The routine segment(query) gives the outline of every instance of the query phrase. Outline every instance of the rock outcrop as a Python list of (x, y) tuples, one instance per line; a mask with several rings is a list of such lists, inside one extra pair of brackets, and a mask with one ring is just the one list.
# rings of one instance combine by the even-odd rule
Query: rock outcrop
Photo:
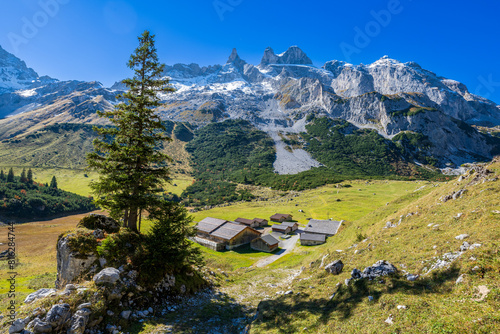
[(88, 272), (92, 266), (97, 261), (97, 257), (94, 255), (89, 255), (81, 254), (72, 249), (69, 244), (69, 239), (73, 235), (69, 234), (59, 239), (57, 246), (57, 273), (56, 288), (62, 288), (67, 284), (75, 281), (75, 279), (79, 278), (84, 274)]

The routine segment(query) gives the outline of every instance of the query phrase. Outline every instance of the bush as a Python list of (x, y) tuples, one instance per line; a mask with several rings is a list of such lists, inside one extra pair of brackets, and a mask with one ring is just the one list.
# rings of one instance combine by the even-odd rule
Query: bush
[(78, 229), (73, 233), (68, 235), (68, 244), (71, 250), (74, 251), (76, 255), (84, 257), (90, 255), (95, 255), (97, 252), (97, 240), (93, 234), (91, 230), (85, 229)]
[(120, 226), (118, 222), (111, 218), (103, 215), (91, 214), (90, 215), (83, 217), (77, 225), (77, 227), (83, 227), (92, 230), (101, 229), (108, 233), (115, 233), (120, 230)]
[(133, 263), (138, 262), (133, 260), (137, 257), (137, 254), (145, 240), (144, 236), (125, 228), (121, 228), (118, 233), (110, 234), (101, 242), (101, 245), (97, 246), (97, 254), (100, 256), (105, 258), (110, 265), (119, 266), (124, 264), (124, 259)]
[(149, 218), (153, 224), (151, 229), (144, 239), (144, 253), (138, 254), (142, 259), (138, 265), (142, 278), (146, 283), (148, 281), (155, 282), (164, 277), (166, 273), (186, 272), (186, 270), (191, 270), (192, 265), (201, 265), (202, 261), (200, 249), (193, 246), (193, 243), (187, 238), (192, 237), (196, 234), (195, 228), (191, 226), (192, 220), (185, 208), (177, 203), (162, 201), (158, 206), (150, 209), (150, 214)]

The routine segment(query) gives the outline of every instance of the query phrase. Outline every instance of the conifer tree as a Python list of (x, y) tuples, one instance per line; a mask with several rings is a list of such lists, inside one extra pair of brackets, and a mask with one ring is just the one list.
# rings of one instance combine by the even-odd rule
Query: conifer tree
[(14, 173), (12, 168), (10, 168), (7, 176), (7, 182), (14, 182)]
[(32, 168), (29, 168), (27, 174), (27, 179), (30, 184), (34, 183), (33, 182), (33, 173), (31, 169)]
[(0, 171), (0, 180), (3, 181), (6, 179), (3, 169), (1, 170)]
[(26, 170), (24, 167), (21, 173), (20, 180), (20, 181), (24, 183), (28, 182), (27, 181)]
[(51, 180), (50, 184), (50, 188), (57, 189), (58, 189), (57, 181), (55, 176), (53, 176), (53, 178)]
[(146, 30), (139, 38), (139, 46), (131, 56), (127, 66), (134, 71), (134, 77), (121, 81), (130, 89), (117, 97), (124, 100), (111, 111), (99, 111), (98, 115), (109, 119), (114, 127), (93, 128), (101, 137), (94, 140), (94, 151), (87, 155), (87, 161), (90, 168), (97, 170), (100, 174), (99, 179), (91, 183), (91, 187), (95, 195), (97, 205), (109, 210), (111, 216), (117, 219), (123, 217), (124, 225), (133, 231), (139, 232), (137, 227), (142, 211), (156, 200), (155, 194), (159, 193), (161, 184), (169, 179), (169, 173), (166, 163), (170, 158), (158, 150), (163, 142), (171, 140), (165, 133), (166, 128), (154, 109), (160, 105), (159, 93), (165, 93), (174, 91), (167, 79), (162, 79), (164, 65), (159, 63), (153, 36)]

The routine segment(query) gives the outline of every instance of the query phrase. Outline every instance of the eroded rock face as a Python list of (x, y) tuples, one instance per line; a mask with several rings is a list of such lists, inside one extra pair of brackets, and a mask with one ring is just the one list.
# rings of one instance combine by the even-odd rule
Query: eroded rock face
[(89, 271), (91, 267), (97, 259), (97, 257), (93, 255), (84, 255), (76, 253), (70, 248), (68, 241), (71, 235), (63, 237), (58, 241), (57, 248), (57, 273), (56, 288), (60, 289), (68, 284), (73, 282), (78, 278)]

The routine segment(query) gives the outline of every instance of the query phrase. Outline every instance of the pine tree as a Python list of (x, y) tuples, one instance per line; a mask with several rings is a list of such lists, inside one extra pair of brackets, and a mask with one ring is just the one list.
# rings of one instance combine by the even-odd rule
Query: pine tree
[(3, 169), (1, 170), (0, 171), (0, 180), (3, 181), (6, 179)]
[(169, 85), (169, 80), (161, 78), (165, 66), (159, 63), (154, 42), (154, 36), (146, 30), (139, 38), (139, 46), (131, 56), (127, 66), (135, 72), (133, 78), (123, 80), (124, 84), (130, 89), (117, 97), (125, 101), (117, 105), (113, 111), (98, 112), (98, 116), (108, 118), (115, 126), (103, 128), (93, 128), (101, 137), (94, 140), (94, 147), (95, 151), (87, 155), (87, 161), (90, 168), (97, 170), (100, 174), (99, 179), (90, 184), (96, 198), (95, 203), (108, 210), (113, 218), (123, 218), (124, 225), (133, 231), (139, 232), (137, 226), (143, 210), (154, 201), (162, 183), (169, 180), (169, 172), (165, 162), (171, 159), (159, 150), (163, 142), (171, 140), (165, 133), (166, 128), (154, 109), (161, 104), (157, 94), (175, 91)]
[(26, 169), (24, 167), (23, 169), (20, 177), (20, 181), (24, 183), (28, 182), (27, 181), (26, 173)]
[(53, 178), (51, 180), (50, 184), (50, 188), (57, 189), (58, 189), (57, 181), (55, 176), (53, 176)]
[(7, 182), (14, 182), (14, 173), (12, 168), (10, 168), (7, 176)]
[(29, 168), (27, 174), (27, 178), (29, 183), (32, 184), (33, 182), (33, 173), (31, 169), (32, 168)]

